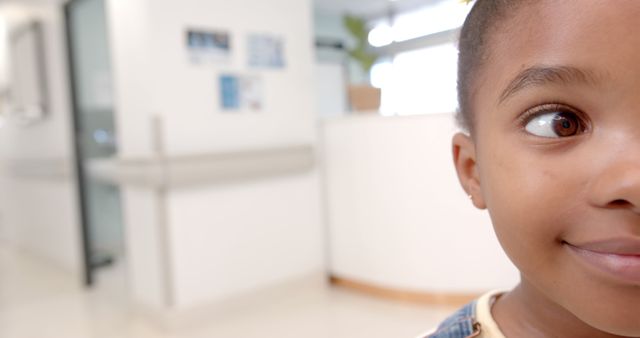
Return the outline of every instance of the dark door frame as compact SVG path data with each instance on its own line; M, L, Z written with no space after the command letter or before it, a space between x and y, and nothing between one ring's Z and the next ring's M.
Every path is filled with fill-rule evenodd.
M80 226L82 246L83 284L87 287L92 287L95 283L95 271L99 268L109 265L114 261L110 256L102 257L98 257L93 246L91 234L91 221L89 205L89 188L87 170L84 160L86 156L83 144L83 137L86 131L81 110L79 105L78 84L76 80L77 70L75 67L76 63L75 50L73 35L74 29L72 17L73 5L90 0L69 0L64 5L64 16L66 31L66 41L68 64L69 83L72 112L72 139L74 155L74 163L76 190L78 201Z
M89 228L87 195L86 176L86 169L83 162L81 139L82 131L82 126L80 121L78 99L78 85L76 79L76 75L73 38L72 39L73 26L71 18L71 14L72 6L76 3L83 0L72 0L64 3L64 17L66 29L66 40L70 95L72 111L72 139L74 155L74 161L76 192L78 201L80 226L81 230L83 275L83 284L87 287L93 286L95 280L93 274L93 267L91 261L91 246Z

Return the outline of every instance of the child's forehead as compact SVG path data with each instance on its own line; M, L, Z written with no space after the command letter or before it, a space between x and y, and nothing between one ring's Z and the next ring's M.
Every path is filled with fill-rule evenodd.
M640 79L640 67L636 65L640 57L640 34L635 33L640 29L640 1L621 0L622 6L612 6L609 1L584 0L586 1L543 1L522 7L518 14L503 22L489 39L488 54L487 60L484 64L484 80L479 84L498 83L503 87L494 94L496 100L515 88L531 82L539 82L579 80L586 83L602 82L610 78L630 78L631 74Z
M599 46L612 46L623 42L631 36L638 36L638 28L640 28L640 1L634 0L612 0L608 1L596 0L566 1L542 0L540 1L524 1L525 5L516 7L506 15L499 17L494 29L489 37L489 50L502 49L501 53L516 52L522 50L529 51L541 49L560 53L570 51L569 47L583 46L593 48ZM581 48L573 53L583 50Z

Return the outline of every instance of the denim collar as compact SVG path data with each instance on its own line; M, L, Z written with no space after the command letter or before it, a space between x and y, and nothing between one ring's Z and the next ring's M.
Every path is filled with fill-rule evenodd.
M439 325L436 332L426 338L469 338L476 337L480 334L481 330L480 324L476 320L476 301L473 301L462 308Z

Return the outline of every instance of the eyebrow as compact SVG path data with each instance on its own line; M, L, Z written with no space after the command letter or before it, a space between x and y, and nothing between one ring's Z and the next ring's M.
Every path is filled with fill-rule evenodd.
M599 77L594 72L570 66L555 66L538 65L527 68L519 73L509 84L502 93L499 100L500 104L523 89L534 86L540 86L548 84L568 84L581 83L591 85L596 85L599 81Z

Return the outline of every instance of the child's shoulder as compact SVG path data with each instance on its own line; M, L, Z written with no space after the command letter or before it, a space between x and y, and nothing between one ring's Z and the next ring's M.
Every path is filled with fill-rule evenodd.
M474 300L457 311L446 319L434 330L424 336L418 338L460 338L475 337L473 334L477 332L476 307L478 300Z
M492 291L469 303L444 320L436 329L417 338L469 338L473 337L486 338L504 338L497 325L491 315L491 307L493 303L503 292Z

